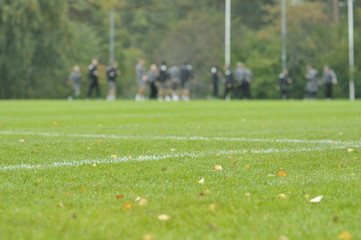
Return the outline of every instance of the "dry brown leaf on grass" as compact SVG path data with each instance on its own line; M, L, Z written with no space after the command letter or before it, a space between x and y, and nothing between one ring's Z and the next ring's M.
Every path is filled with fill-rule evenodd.
M324 196L320 196L313 198L309 201L312 203L318 203L322 201L323 197Z
M207 228L210 230L217 231L218 229L218 228L215 224L211 224L211 223L207 225Z
M116 198L118 199L122 199L126 196L122 195L116 195Z
M280 170L277 172L277 176L282 176L283 177L287 176L287 173L285 171L281 170Z

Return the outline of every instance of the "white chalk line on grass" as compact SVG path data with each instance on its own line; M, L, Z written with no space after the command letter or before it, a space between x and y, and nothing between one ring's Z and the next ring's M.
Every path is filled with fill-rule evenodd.
M135 161L143 161L158 160L167 159L186 158L190 158L192 159L201 157L212 156L236 155L239 154L256 154L279 153L290 153L301 152L322 151L336 149L345 149L342 147L333 146L328 148L310 148L288 149L275 149L253 150L229 150L213 152L187 153L179 153L160 155L150 155L134 157L125 156L120 158L114 158L98 160L84 160L68 162L65 161L61 162L57 162L46 164L39 164L35 165L27 164L1 166L0 170L10 170L33 169L49 168L62 167L73 167L85 165L100 164L107 164L124 162Z
M60 133L38 132L27 132L5 131L0 131L0 135L33 135L37 136L58 137L72 137L93 138L116 139L122 139L127 140L138 139L142 140L146 139L161 140L188 140L211 141L224 141L247 142L259 142L282 143L303 143L326 144L341 144L356 147L361 147L361 141L352 141L330 140L325 139L323 140L318 140L296 139L273 139L251 138L222 137L211 137L193 136L189 137L177 136L127 136L117 135L95 134L72 134Z

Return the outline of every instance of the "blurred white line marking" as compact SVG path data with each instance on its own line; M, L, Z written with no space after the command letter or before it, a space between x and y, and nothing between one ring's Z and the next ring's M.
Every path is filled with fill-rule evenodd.
M224 137L209 137L195 136L191 137L173 136L128 136L116 135L94 134L75 134L59 133L37 132L27 132L5 131L0 131L0 135L34 135L38 136L59 137L72 137L93 138L116 139L122 139L126 140L137 139L143 139L166 140L182 140L189 141L187 140L210 141L224 141L247 142L260 142L283 143L304 143L327 144L332 144L336 145L340 144L357 147L361 147L361 141L351 141L329 140L318 140L296 139L273 139L251 138L246 138Z
M288 149L275 149L253 150L232 150L212 152L202 153L180 153L161 155L152 155L133 157L124 156L124 157L112 159L92 160L84 160L68 162L65 161L61 162L57 162L46 164L39 164L35 165L27 164L15 165L1 166L0 170L10 170L33 169L49 168L62 167L74 167L83 165L102 164L107 164L124 162L133 161L141 161L160 160L165 159L188 158L195 158L207 156L222 156L226 155L249 154L256 154L279 153L307 152L316 151L323 151L333 149L345 149L342 147L333 146L328 148L310 148Z

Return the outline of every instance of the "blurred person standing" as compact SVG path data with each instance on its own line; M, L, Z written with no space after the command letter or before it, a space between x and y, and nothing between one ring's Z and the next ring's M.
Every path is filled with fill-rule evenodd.
M146 81L146 77L144 65L145 64L144 59L138 59L138 62L136 66L135 65L136 79L138 86L138 90L135 99L137 101L144 101L145 99Z
M80 67L77 65L75 65L70 75L69 76L69 80L71 81L73 89L73 93L71 97L70 95L68 98L68 100L78 99L80 98L81 90L81 81L82 77L80 71Z
M229 66L227 65L225 66L224 66L225 84L224 98L229 101L231 99L231 95L233 92L233 76L232 71L231 71Z
M181 90L182 97L181 95L182 100L187 101L191 100L190 99L189 81L193 78L193 67L189 64L186 61L181 68L180 71Z
M98 60L97 59L93 59L91 64L88 67L89 88L89 90L87 96L89 98L90 98L94 88L96 91L96 95L99 100L100 96L100 90L99 86L98 79L99 74L97 68L98 64Z
M214 98L219 98L220 89L219 84L220 86L221 75L217 66L213 66L211 69L211 75L212 87L212 94Z
M177 65L173 64L169 69L170 85L172 86L170 86L172 98L173 101L179 101L178 91L180 83L180 69Z
M323 68L323 82L325 86L325 95L327 99L332 99L333 95L333 85L337 83L337 77L334 71L327 65L326 64Z
M317 95L318 89L318 81L317 77L318 71L315 69L310 65L307 66L307 71L305 77L307 82L305 87L306 97L308 99L315 99Z
M170 101L171 99L169 95L171 92L170 85L168 68L166 63L167 62L163 61L159 69L159 85L158 100L160 101L167 100L165 101Z
M243 99L247 99L251 98L251 96L250 85L253 80L253 74L251 70L247 68L246 67L243 63L239 62L238 62L235 70L234 71L234 78L236 86L235 87L235 94L236 98L240 98L240 92L241 90Z
M159 72L158 68L156 64L151 64L150 69L147 74L147 80L150 85L150 99L156 99L157 97L158 88L159 84Z
M288 69L284 69L279 75L279 85L280 89L281 99L286 100L289 98L289 86L292 82L292 79L290 78Z
M109 66L107 68L107 74L106 72L108 82L109 90L107 97L107 101L115 101L116 97L116 77L120 75L120 71L118 70L117 69L117 64L118 63L114 62Z

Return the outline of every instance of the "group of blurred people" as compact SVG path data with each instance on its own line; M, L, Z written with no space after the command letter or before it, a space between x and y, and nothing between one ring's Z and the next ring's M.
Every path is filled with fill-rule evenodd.
M308 65L307 68L307 72L305 76L306 77L307 81L305 89L306 93L306 98L311 99L312 99L316 98L318 91L319 86L323 84L325 87L325 96L328 100L333 98L333 87L337 82L337 77L334 71L327 65L326 64L323 68L323 75L321 81L318 76L318 71L315 69L310 65Z
M327 65L323 65L323 74L321 80L318 75L318 71L312 65L308 65L305 76L306 81L305 90L305 99L316 99L320 85L324 85L325 92L325 96L328 100L333 98L333 87L337 82L337 77L334 71ZM293 81L289 74L288 70L284 69L282 73L279 76L279 82L281 97L281 99L289 99L289 86Z
M180 67L173 63L169 68L164 60L159 67L155 64L151 64L148 71L146 70L144 59L139 59L135 67L135 73L138 90L134 100L139 101L143 101L147 99L158 99L158 101L190 101L190 82L193 78L193 68L190 64L186 62ZM254 77L252 71L241 62L237 62L236 66L233 70L228 66L224 66L222 71L216 66L212 66L211 72L212 96L216 98L223 98L227 100L240 98L247 99L251 98L251 87ZM305 76L306 81L305 90L305 99L316 99L320 85L324 85L326 99L332 99L333 95L333 85L337 83L337 77L334 71L326 64L323 68L323 74L320 80L318 74L318 70L308 64ZM90 98L95 90L96 97L100 98L98 63L98 59L93 59L91 63L88 67L88 72L89 88L86 96ZM117 68L117 63L113 62L106 68L106 76L109 88L106 100L113 101L116 99L116 79L121 73ZM67 99L71 100L80 98L81 90L81 74L79 66L74 66L69 78L72 83L73 89L73 94ZM289 99L289 87L293 81L287 69L284 69L279 75L279 81L280 99ZM221 84L224 83L224 91L221 93Z
M88 72L89 88L87 93L87 97L90 98L92 95L93 91L95 91L96 97L100 100L99 74L98 67L98 59L93 59L91 63L88 67ZM117 68L117 62L112 62L108 67L107 65L106 76L109 90L106 99L109 101L114 101L116 98L116 79L121 73ZM76 65L73 69L69 77L73 87L73 94L67 98L69 100L80 99L81 89L81 83L82 75L81 77L80 67Z
M231 98L238 99L242 98L247 99L251 98L251 91L250 87L254 77L252 71L239 61L233 71L227 65L223 67L223 72L216 66L211 67L211 80L213 88L212 96L216 98L223 98L229 101ZM325 92L325 96L328 100L333 98L333 87L337 82L337 77L334 71L326 64L323 68L323 74L321 80L318 76L318 71L310 65L308 64L305 76L306 81L305 90L305 99L316 99L320 85L324 85ZM280 98L285 100L289 98L289 87L293 81L289 74L288 69L284 69L279 75L279 82ZM224 83L224 90L223 95L221 92L221 83Z
M223 70L224 76L216 65L211 68L211 79L213 92L212 90L212 96L216 98L222 97L226 99L226 100L230 100L232 96L236 99L242 98L246 99L251 98L250 86L253 80L253 72L242 63L238 62L235 69L232 71L228 65L224 66ZM224 92L222 96L221 92L221 86L220 86L223 81L224 83Z
M145 63L144 59L139 59L137 64L135 68L137 84L138 84L138 91L135 97L135 101L143 101L148 98L146 95L147 89L149 87L149 99L158 99L158 101L177 101L181 100L185 101L189 101L190 99L189 83L193 76L192 70L193 70L192 66L186 62L182 66L178 66L174 64L168 67L164 60L159 67L155 64L150 64L150 68L147 72L145 68Z

